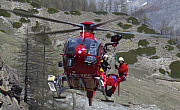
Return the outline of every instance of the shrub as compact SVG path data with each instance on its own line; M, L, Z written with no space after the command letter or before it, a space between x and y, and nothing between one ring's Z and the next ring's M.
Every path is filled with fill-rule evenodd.
M178 47L176 48L180 49L180 44L179 44L175 46Z
M137 18L133 17L129 17L127 20L127 22L131 23L135 25L139 25L140 23Z
M139 47L139 45L147 47L147 46L149 43L149 42L145 40L147 39L142 39L144 40L139 40L138 45Z
M120 27L122 27L124 29L128 29L133 26L129 24L124 24L121 22L120 21L117 25Z
M33 2L30 4L35 8L39 8L37 9L41 8L41 5L37 3Z
M12 0L12 1L25 3L27 1L25 0Z
M101 22L103 20L99 19L94 19L95 22Z
M180 78L180 69L179 64L180 66L180 60L176 61L175 61L170 64L169 67L171 70L171 72L170 77L175 78Z
M30 19L27 19L22 17L22 19L21 17L19 21L22 23L30 23Z
M174 47L170 46L171 45L166 45L165 48L166 49L169 51L174 50Z
M23 25L22 24L21 22L13 22L13 28L19 28Z
M59 11L57 9L53 8L49 8L48 11L49 15L50 14L58 13Z
M119 15L123 15L128 16L128 14L119 12L112 12L112 14Z
M98 11L94 12L95 14L100 15L107 15L109 13L107 12L101 11Z
M159 59L160 57L156 55L157 56L153 56L149 58L151 59Z
M9 17L11 17L11 14L4 10L0 10L0 16Z
M31 29L33 32L39 32L41 27L38 21L36 21L36 26L32 26Z
M67 12L65 12L63 13L69 15L71 13Z
M144 32L150 34L160 34L158 33L153 29L148 28L148 25L144 24L141 24L143 25L139 27L138 26L137 31L141 33Z
M106 36L107 38L111 38L111 34L108 33Z
M167 73L166 72L164 69L160 68L159 67L159 72L163 74Z
M133 50L131 50L129 51L137 55L142 56L143 54L147 54L145 55L150 56L156 54L156 48L154 47L143 47L145 48L140 48Z
M130 39L134 38L135 35L133 34L127 34L121 33L123 39Z
M178 43L174 42L176 41L168 40L168 44L172 45L176 45Z
M18 9L16 8L12 11L19 11L27 13L29 13L29 12L23 9ZM14 13L18 16L24 17L28 17L28 16L16 13Z
M177 53L176 56L180 58L180 53Z
M72 14L70 15L79 15L80 17L81 13L79 11L75 11L71 10L72 11L68 11Z
M125 61L129 64L133 64L137 62L138 60L136 54L129 52L119 52L121 53L117 53L117 58L122 57L124 57Z
M6 31L4 30L0 30L1 32L6 33Z
M40 12L36 9L29 9L28 12L32 14L38 14Z

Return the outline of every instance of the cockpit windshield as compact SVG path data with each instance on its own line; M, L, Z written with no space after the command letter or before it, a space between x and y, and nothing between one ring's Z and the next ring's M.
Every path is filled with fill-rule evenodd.
M84 38L83 43L85 46L85 54L89 54L99 56L100 42L101 41L89 38ZM80 37L72 37L74 38L69 38L66 43L65 46L64 53L75 53L75 49L77 45L81 43L82 38ZM90 63L96 62L97 58L93 56L87 56L89 55L85 56L85 61L88 62L92 62Z

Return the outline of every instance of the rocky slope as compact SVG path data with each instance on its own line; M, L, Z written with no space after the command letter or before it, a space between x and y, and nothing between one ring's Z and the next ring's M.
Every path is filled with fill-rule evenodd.
M102 94L97 92L95 97L98 99L94 99L94 105L91 107L87 107L87 103L84 96L80 95L76 95L77 103L77 107L83 109L105 109L109 108L118 109L120 108L125 109L151 109L170 109L179 110L180 97L180 85L178 80L172 80L167 74L162 74L158 71L160 67L166 71L171 72L169 65L174 61L180 60L180 58L175 55L180 52L176 45L171 45L174 49L170 51L164 48L169 45L167 41L170 39L164 38L157 38L145 36L135 35L135 37L130 39L122 39L119 44L117 48L117 52L127 52L131 50L137 49L141 47L138 44L139 41L145 39L149 42L148 46L155 47L156 49L156 53L149 56L145 55L137 56L138 60L136 63L129 65L129 75L126 81L121 84L120 92L120 96L117 96L117 92L113 95L115 98L115 103L105 102L100 103L98 98L102 98ZM59 24L31 18L31 24L23 23L23 26L18 29L12 28L12 22L17 22L21 17L11 14L10 18L5 17L1 17L0 22L3 28L7 33L0 32L0 47L2 55L1 56L5 63L11 67L16 64L13 59L17 57L14 52L18 51L19 39L18 41L17 37L23 37L26 32L27 28L31 29L30 28L35 25L38 20L40 24L44 24L49 27L53 30L58 30L71 28L72 26L61 24ZM45 8L42 8L37 10L41 12L38 15L47 17L55 19L63 20L71 22L80 23L84 21L94 21L94 19L101 19L102 22L119 17L121 17L120 20L115 22L104 25L103 28L118 30L124 30L116 24L120 22L126 24L133 25L125 20L130 16L118 16L108 12L108 15L98 15L92 12L82 12L81 11L82 15L68 15L61 11L58 13L53 14L49 14ZM57 49L61 51L63 47L60 45L63 45L65 40L70 37L78 36L80 32L73 32L75 33L59 34L50 36L53 46ZM33 8L30 4L0 0L1 8L12 9L17 8L21 8L25 10L31 9ZM71 106L67 109L72 109L72 98L71 93L65 93L68 97L64 101L56 100L55 102L56 106L60 105L65 106ZM114 33L106 32L96 32L96 37L101 40L103 44L110 42L110 39L104 37L109 33L114 36ZM138 25L134 25L125 31L130 31L137 32L137 28L142 25L140 24ZM108 53L110 56L111 65L114 66L114 61L111 61L113 51L109 51ZM157 59L151 59L149 58L155 55L161 57ZM113 68L109 73L115 72ZM5 77L9 77L7 73ZM128 36L122 36L125 38ZM2 73L5 74L6 72Z

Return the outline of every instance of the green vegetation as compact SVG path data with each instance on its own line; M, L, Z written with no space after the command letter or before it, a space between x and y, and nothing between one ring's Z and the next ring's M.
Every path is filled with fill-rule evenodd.
M29 12L23 9L18 9L16 8L12 11L19 11L27 13L29 13ZM28 16L20 14L14 13L18 16L24 17L28 17Z
M119 15L123 15L128 16L128 14L119 12L112 12L112 14Z
M40 12L36 9L28 9L28 12L32 14L38 14Z
M151 29L147 26L149 25L143 24L141 25L143 26L138 27L137 31L141 33L144 32L150 34L160 34L158 33L153 29Z
M141 56L144 54L147 54L145 55L150 56L156 54L156 48L154 47L145 47L143 48L139 48L134 50L130 50L130 52L135 54Z
M167 45L166 44L165 49L169 51L174 50L174 47L170 46L171 45Z
M101 22L103 20L99 19L94 19L95 22Z
M30 19L27 19L23 17L22 18L21 17L19 21L22 23L30 23Z
M27 1L25 0L12 0L12 1L25 3Z
M180 44L177 44L176 46L179 50L180 48Z
M4 10L0 10L0 16L9 17L11 17L11 14Z
M59 12L57 9L53 8L49 8L48 11L49 14L54 14Z
M134 38L135 35L133 34L127 34L121 33L123 39L130 39Z
M111 34L108 33L106 36L106 38L111 38Z
M139 45L147 47L147 46L149 43L149 42L145 40L147 39L142 39L144 40L139 40L138 45L139 47Z
M0 30L1 32L6 33L4 30Z
M176 41L168 40L168 44L172 45L176 45L178 43L174 42Z
M13 22L13 28L17 28L17 29L21 27L22 25L22 23L20 22Z
M69 15L70 13L66 11L66 12L63 13Z
M33 2L30 4L34 7L32 8L37 8L37 9L41 8L41 5L37 3Z
M167 73L166 72L164 69L160 68L159 67L159 72L163 74Z
M180 58L180 53L177 53L176 56Z
M98 11L94 12L95 14L100 15L107 15L109 13L107 12L101 11Z
M71 15L79 15L80 17L81 13L79 11L75 11L71 10L72 11L69 11Z
M171 72L170 77L175 78L180 78L180 60L176 61L175 61L171 63L169 67L171 70Z
M151 59L159 59L160 57L156 55L151 57L149 58Z
M137 18L133 17L129 17L127 20L127 22L131 23L135 25L139 25L140 23Z
M135 54L131 52L119 52L121 53L117 53L117 58L121 56L122 57L124 57L125 61L129 64L133 64L137 62L138 60L136 54Z
M120 27L122 27L124 29L128 29L133 26L129 24L124 24L121 22L120 21L117 25Z
M38 21L36 21L36 25L31 27L31 30L34 32L40 32L40 29L41 27Z

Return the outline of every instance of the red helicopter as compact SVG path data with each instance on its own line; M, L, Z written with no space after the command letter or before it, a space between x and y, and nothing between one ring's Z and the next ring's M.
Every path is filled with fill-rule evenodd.
M62 56L63 58L63 62L59 62L59 67L63 66L64 70L64 74L60 76L57 77L53 75L48 75L48 84L50 88L51 91L56 91L58 95L59 96L66 89L72 89L83 90L87 91L87 96L89 100L89 105L92 106L92 100L94 92L92 91L99 91L103 92L106 97L106 95L105 88L102 80L100 77L100 68L101 66L100 61L105 53L107 52L107 45L111 45L115 48L122 37L120 34L115 35L111 37L111 43L108 43L103 46L100 40L96 39L94 36L94 31L108 31L118 33L134 34L143 35L153 36L164 37L170 37L167 35L150 34L146 34L135 32L129 32L112 30L108 29L100 28L98 27L108 23L120 20L120 18L119 18L98 24L96 24L92 22L87 21L80 24L57 20L40 16L35 15L28 13L16 10L14 10L0 9L1 10L3 10L27 16L45 20L53 22L67 24L72 25L77 27L79 28L72 28L74 29L56 31L43 33L44 34L52 34L65 33L72 32L80 30L84 31L80 33L80 36L69 38L65 43ZM64 85L65 80L66 81L68 82L68 86L66 88ZM43 34L41 33L36 33L36 35Z

